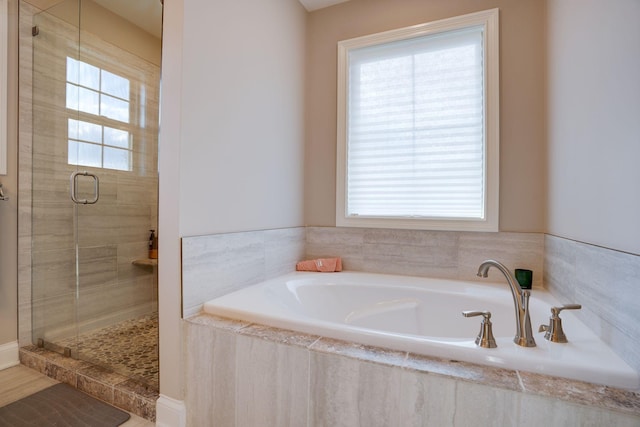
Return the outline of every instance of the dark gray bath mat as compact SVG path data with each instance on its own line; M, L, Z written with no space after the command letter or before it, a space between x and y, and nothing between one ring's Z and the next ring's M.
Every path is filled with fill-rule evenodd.
M112 427L119 426L130 418L129 414L85 394L66 384L57 384L1 408L0 409L0 427L43 427L47 426L56 427Z

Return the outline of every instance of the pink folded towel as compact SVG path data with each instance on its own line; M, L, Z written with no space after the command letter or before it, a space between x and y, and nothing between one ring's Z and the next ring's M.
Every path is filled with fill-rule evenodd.
M301 261L296 264L296 271L307 271L330 272L338 272L342 271L342 267L341 258L337 257L338 258L323 258L312 260Z

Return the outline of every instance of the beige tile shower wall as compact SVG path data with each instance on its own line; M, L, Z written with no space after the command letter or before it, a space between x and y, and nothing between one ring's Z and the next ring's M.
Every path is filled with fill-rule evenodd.
M534 287L542 286L543 272L543 235L539 233L511 233L507 232L491 233L374 229L327 227L306 227L306 258L342 256L344 269L349 270L467 280L481 280L476 275L478 267L485 259L494 259L500 261L512 270L516 268L525 268L533 271ZM495 281L505 280L500 273L493 269L489 272L489 279Z
M183 298L183 313L184 317L198 313L206 301L256 283L294 271L296 263L304 257L305 228L292 228L188 237L182 238Z
M32 301L34 309L33 325L28 321L21 325L20 344L30 343L30 331L45 326L51 339L64 334L68 325L72 324L77 310L81 331L154 310L157 304L156 275L155 270L133 266L131 260L146 258L149 229L157 229L157 157L159 68L84 31L80 34L81 48L78 53L78 30L45 13L32 17L37 11L23 3L21 17L20 180L21 184L20 273L20 319L31 319L29 312ZM129 79L133 88L144 87L144 99L133 92L131 116L142 129L133 133L132 171L126 172L96 168L80 167L98 174L100 178L100 201L94 205L75 206L69 198L69 176L77 168L67 163L67 120L70 115L66 108L66 57L79 55L80 59ZM77 239L79 261L79 302L76 308L75 247ZM92 192L90 180L79 179L78 191L81 196ZM41 31L35 40L31 36L31 27L35 21Z
M575 314L633 368L640 372L640 300L638 296L638 288L640 284L640 256L617 251L550 235L545 235L545 286L565 303L577 303L582 305L582 309Z

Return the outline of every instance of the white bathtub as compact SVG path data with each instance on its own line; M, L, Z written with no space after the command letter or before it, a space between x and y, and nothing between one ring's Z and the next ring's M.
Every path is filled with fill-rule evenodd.
M536 332L541 324L548 324L550 307L579 301L558 301L545 290L533 289L530 303L531 321L538 347L524 348L513 343L516 327L512 297L507 282L472 282L352 272L330 273L312 273L296 272L205 302L204 311L208 313L332 338L426 355L568 378L633 390L640 389L639 375L614 353L568 310L562 312L563 325L569 344L549 343L542 334ZM493 331L498 347L490 350L478 347L473 343L480 329L481 317L466 318L460 313L465 310L489 310L492 314Z

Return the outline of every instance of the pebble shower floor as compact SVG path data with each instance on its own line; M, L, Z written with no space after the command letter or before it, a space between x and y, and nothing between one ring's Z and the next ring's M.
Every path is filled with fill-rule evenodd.
M158 389L158 318L157 313L151 314L124 321L114 325L78 335L77 346L82 359L103 367L108 368L120 374L142 382L153 388ZM76 341L75 337L57 342L59 346L74 348Z

